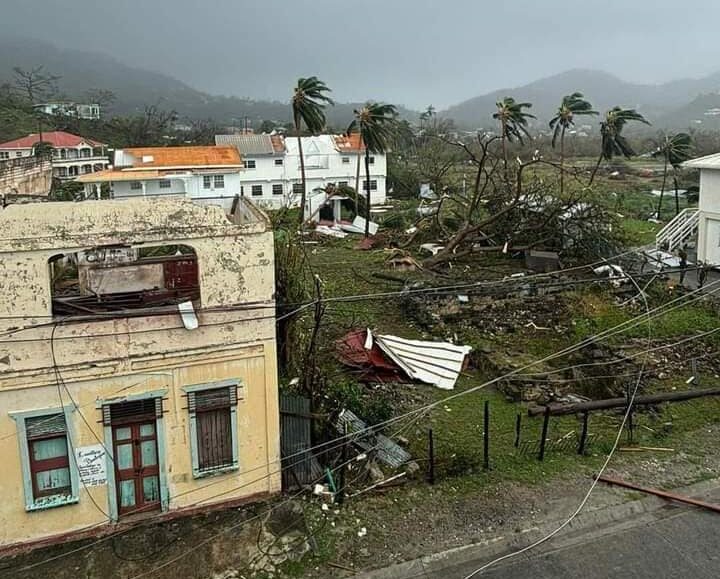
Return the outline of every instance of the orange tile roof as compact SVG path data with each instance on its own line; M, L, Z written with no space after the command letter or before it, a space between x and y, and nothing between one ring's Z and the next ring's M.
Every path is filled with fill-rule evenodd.
M356 152L364 150L365 148L359 133L352 133L349 135L336 135L335 138L336 147L341 152Z
M88 174L84 174L74 179L78 182L83 183L100 183L114 181L132 181L158 179L163 178L163 174L159 171L155 170L139 171L126 171L115 169L108 169Z
M122 149L124 152L133 156L138 160L132 168L162 168L166 167L231 166L242 167L241 157L236 147L232 146L185 146L181 147L151 147ZM152 157L152 160L143 161L144 158Z

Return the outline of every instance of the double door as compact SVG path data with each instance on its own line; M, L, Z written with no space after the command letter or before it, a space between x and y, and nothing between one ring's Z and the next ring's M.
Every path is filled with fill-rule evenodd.
M118 512L123 515L160 509L160 490L156 425L154 419L113 425L114 466L116 483Z

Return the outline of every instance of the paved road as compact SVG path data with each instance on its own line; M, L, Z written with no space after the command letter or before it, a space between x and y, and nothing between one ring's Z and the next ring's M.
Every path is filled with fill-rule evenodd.
M627 528L627 524L605 530L585 532L565 540L563 545L550 543L540 546L534 554L522 555L516 559L499 564L476 576L485 579L511 579L521 578L544 579L602 579L609 578L638 579L717 579L720 575L720 514L684 507L668 507L673 510L665 515ZM418 575L434 579L462 579L487 561L480 560Z

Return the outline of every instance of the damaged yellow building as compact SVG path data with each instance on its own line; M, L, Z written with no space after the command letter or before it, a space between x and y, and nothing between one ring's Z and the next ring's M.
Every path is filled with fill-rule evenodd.
M15 205L0 210L0 497L0 550L106 531L116 523L239 502L276 492L281 487L275 329L273 239L264 215L243 199L237 199L229 216L222 208L178 199L152 199Z

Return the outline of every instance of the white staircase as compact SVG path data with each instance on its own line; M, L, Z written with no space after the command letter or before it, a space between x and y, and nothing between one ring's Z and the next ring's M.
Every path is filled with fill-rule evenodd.
M665 249L666 251L671 252L680 247L687 240L696 236L698 227L699 217L699 210L696 208L687 208L682 211L663 227L656 235L656 247Z

